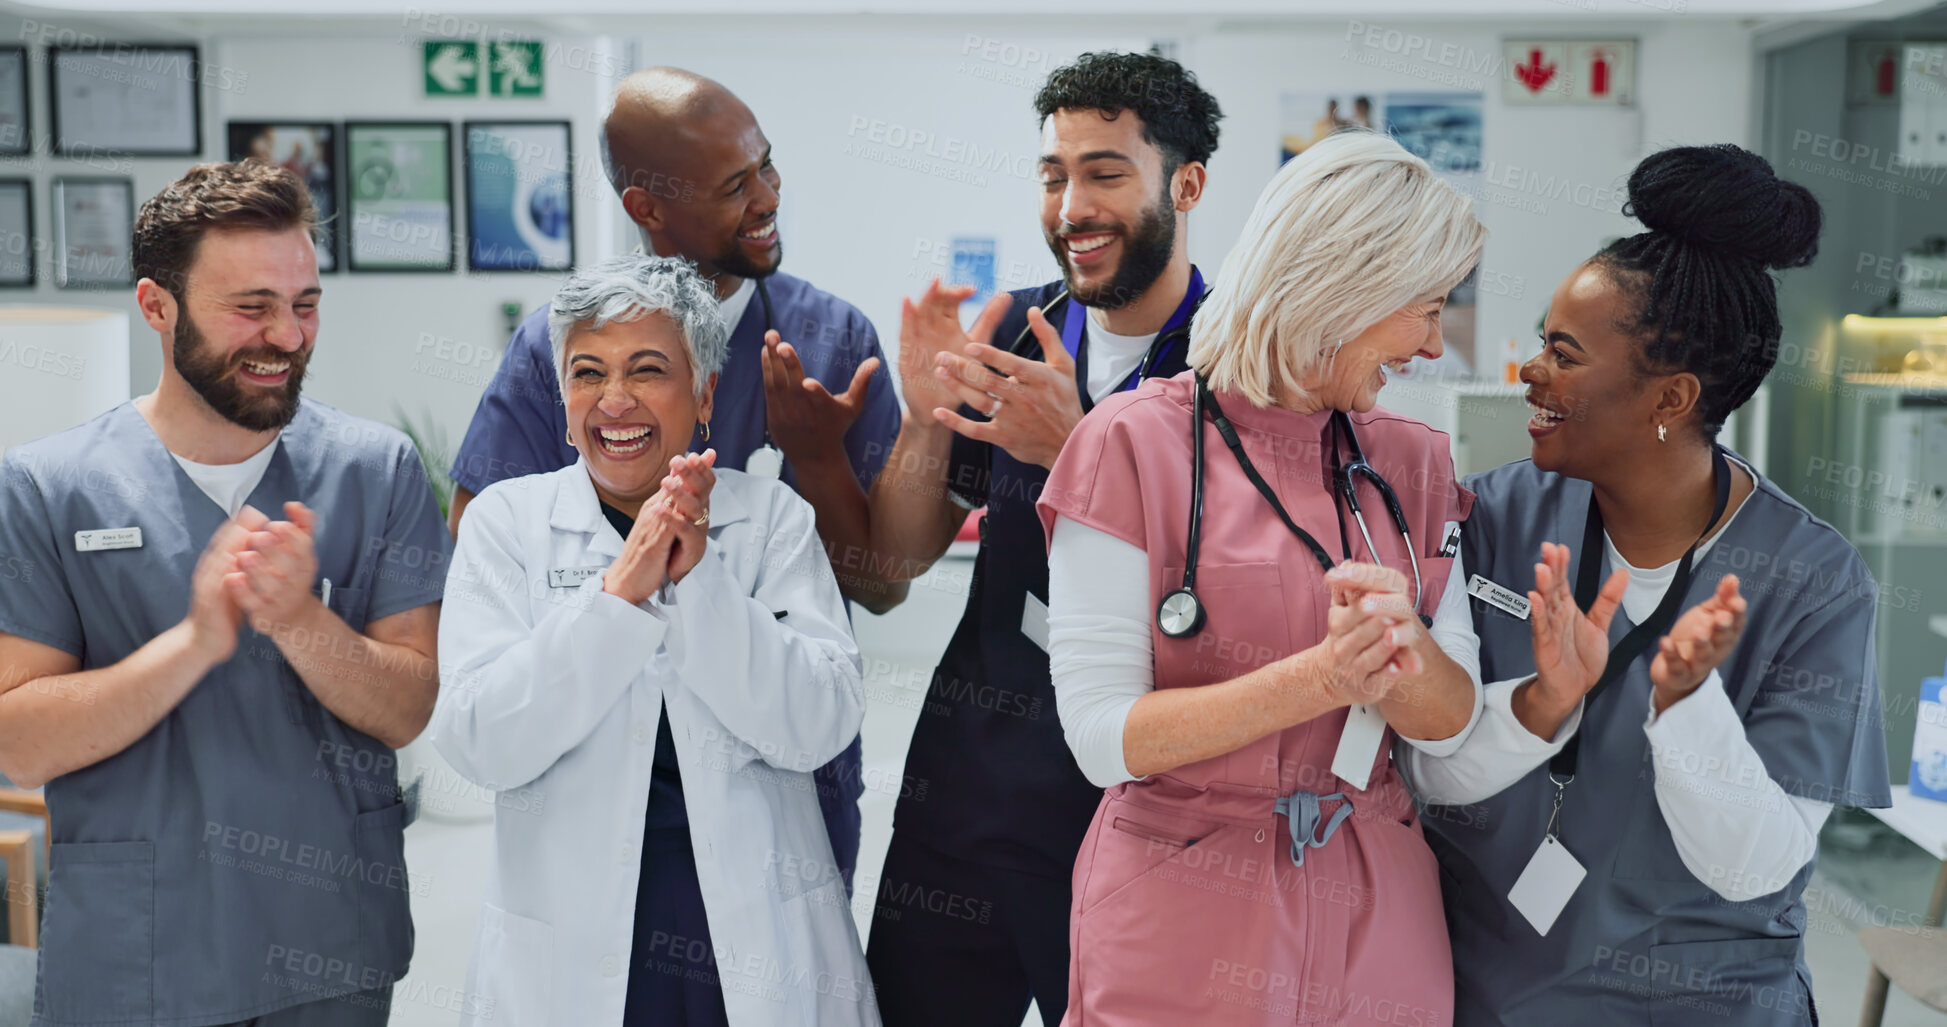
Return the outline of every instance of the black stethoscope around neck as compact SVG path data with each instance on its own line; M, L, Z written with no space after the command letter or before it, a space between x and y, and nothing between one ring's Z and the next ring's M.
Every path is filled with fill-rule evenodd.
M1269 503L1287 529L1305 545L1326 572L1336 565L1321 544L1310 534L1297 525L1242 448L1240 437L1200 373L1195 376L1192 406L1193 482L1185 562L1181 585L1161 597L1156 615L1159 630L1169 638L1188 638L1200 632L1206 624L1206 612L1194 589L1200 548L1205 468L1203 420L1206 407L1217 431L1253 486ZM1405 543L1414 580L1413 605L1417 610L1423 590L1417 554L1403 509L1393 489L1366 459L1349 416L1341 410L1331 414L1334 506L1339 522L1342 546L1346 544L1342 502L1351 510L1368 552L1376 562L1379 558L1357 497L1357 477L1364 476L1381 497ZM1339 436L1343 436L1350 461L1341 463Z

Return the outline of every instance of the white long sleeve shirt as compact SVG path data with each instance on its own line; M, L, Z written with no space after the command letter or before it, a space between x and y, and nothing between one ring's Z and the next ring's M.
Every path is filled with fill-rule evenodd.
M1788 794L1768 775L1715 671L1696 691L1659 715L1645 708L1645 730L1655 766L1655 794L1678 851L1691 872L1730 902L1772 893L1787 883L1816 853L1817 834L1832 805ZM1050 657L1059 715L1078 764L1091 781L1104 787L1132 779L1123 758L1123 732L1131 707L1154 686L1147 556L1141 549L1094 528L1058 517L1050 549ZM1549 759L1581 725L1579 706L1550 740L1536 737L1518 722L1509 706L1513 691L1527 679L1481 684L1479 651L1464 587L1464 558L1455 560L1431 633L1477 685L1475 712L1469 727L1450 739L1428 742L1409 739L1402 751L1402 770L1424 800L1462 805L1495 795ZM1638 624L1650 616L1676 572L1676 563L1653 569L1632 568L1622 607ZM1611 566L1629 566L1605 538Z

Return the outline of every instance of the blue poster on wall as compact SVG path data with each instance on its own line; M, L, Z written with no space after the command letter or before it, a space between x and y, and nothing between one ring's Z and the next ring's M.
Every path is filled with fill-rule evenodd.
M991 237L955 237L951 243L951 263L949 285L976 285L976 293L965 302L984 303L995 291L996 240Z
M566 271L573 265L572 156L569 122L471 122L466 125L466 161L470 270Z

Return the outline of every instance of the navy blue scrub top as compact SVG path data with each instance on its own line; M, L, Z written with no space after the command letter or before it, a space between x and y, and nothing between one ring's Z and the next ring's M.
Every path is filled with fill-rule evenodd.
M869 384L865 410L843 437L848 459L862 487L870 489L897 438L901 417L886 361L872 323L853 305L781 271L764 279L775 323L767 316L762 296L753 296L730 336L727 356L715 393L709 446L718 452L718 466L743 470L750 455L764 443L766 414L760 357L766 330L774 327L796 350L807 374L837 394L847 388L860 363L877 356L881 362ZM498 370L484 392L452 468L453 481L476 495L503 479L556 470L573 464L580 455L566 440L566 416L547 328L548 307L542 306L524 320L510 342ZM820 803L838 866L849 887L857 859L861 825L857 802L863 791L861 748L856 738L844 753L814 773ZM786 460L781 479L795 488L795 470ZM706 447L699 433L690 447L697 452Z
M1103 793L1077 767L1058 720L1047 652L1021 631L1027 594L1046 604L1048 571L1045 535L1034 506L1049 474L1045 468L1016 460L998 446L955 435L946 486L969 503L987 506L966 610L935 673L908 751L904 780L928 782L925 791L903 792L895 810L895 827L935 849L976 862L1064 879L1071 876L1077 852ZM1028 307L1046 307L1064 285L1059 281L1012 293L1013 301L993 337L994 346L1008 348L1025 328ZM1163 352L1149 376L1170 378L1186 369L1187 338L1181 338ZM1064 302L1049 318L1058 331L1086 312L1077 303ZM1077 361L1078 390L1086 397L1086 334ZM1031 335L1022 355L1040 358ZM981 415L963 406L961 414L977 421Z

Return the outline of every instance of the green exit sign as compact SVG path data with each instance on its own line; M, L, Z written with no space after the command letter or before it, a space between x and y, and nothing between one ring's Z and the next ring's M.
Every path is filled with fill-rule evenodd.
M423 45L424 94L430 97L478 95L479 87L479 43L471 41L428 40Z
M544 84L543 45L541 41L503 41L488 42L490 57L488 67L490 95L496 97L537 98L543 95Z

